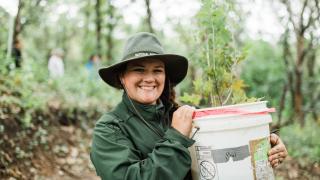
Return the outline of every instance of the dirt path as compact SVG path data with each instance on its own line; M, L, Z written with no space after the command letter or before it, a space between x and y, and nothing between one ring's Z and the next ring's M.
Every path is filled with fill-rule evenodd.
M100 178L96 176L94 168L90 161L89 152L90 152L91 130L86 131L82 130L78 127L72 126L57 126L51 128L46 137L46 146L39 146L34 150L31 158L22 159L16 163L9 166L5 169L5 176L0 176L0 180L73 180L99 180Z
M33 178L36 180L46 179L51 180L98 180L100 179L96 174L93 166L90 161L89 152L91 136L90 130L85 132L73 126L61 126L59 130L59 137L50 137L53 138L60 138L60 140L55 141L52 151L56 154L52 162L55 166L53 169L49 166L43 168L42 171L43 172L41 175L37 175Z
M316 162L311 164L310 163L303 165L296 160L291 158L292 157L288 157L280 166L275 169L276 179L283 180L320 180L320 167L319 163Z

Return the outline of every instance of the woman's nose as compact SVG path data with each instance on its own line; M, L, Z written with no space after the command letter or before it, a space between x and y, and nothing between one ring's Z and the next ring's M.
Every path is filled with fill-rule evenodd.
M153 82L155 80L155 76L151 73L145 73L144 77L143 78L144 81L147 82Z

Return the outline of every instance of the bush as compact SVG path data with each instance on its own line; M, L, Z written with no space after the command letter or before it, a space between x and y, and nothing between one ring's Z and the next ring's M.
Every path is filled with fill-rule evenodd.
M112 88L108 88L108 86L97 77L96 79L89 78L83 64L75 62L71 65L67 66L66 73L63 77L56 79L51 79L48 75L47 67L45 63L41 63L34 59L30 58L25 60L22 69L12 69L2 68L9 62L0 60L2 69L0 71L0 92L1 96L0 101L0 106L5 104L9 105L13 105L19 108L18 119L26 126L30 126L32 122L31 114L38 110L46 111L48 107L53 106L57 109L62 108L67 109L71 109L93 110L102 113L117 103L121 98L121 94ZM1 57L5 59L2 55Z
M316 162L320 162L320 143L319 138L320 136L319 125L314 122L313 120L309 119L306 123L304 128L301 128L301 127L298 123L285 127L281 130L281 137L282 139L286 145L290 156L291 156L300 160L301 161Z

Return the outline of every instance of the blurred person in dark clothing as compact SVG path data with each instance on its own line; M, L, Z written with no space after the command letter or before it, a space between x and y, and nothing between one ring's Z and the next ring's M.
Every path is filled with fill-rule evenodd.
M22 55L21 51L22 47L21 41L18 39L17 38L14 42L11 55L12 55L12 57L14 61L15 68L21 68L22 60Z

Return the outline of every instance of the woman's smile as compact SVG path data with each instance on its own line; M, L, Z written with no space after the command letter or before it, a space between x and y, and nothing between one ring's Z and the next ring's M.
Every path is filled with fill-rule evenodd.
M141 89L146 90L154 90L155 86L139 86Z

